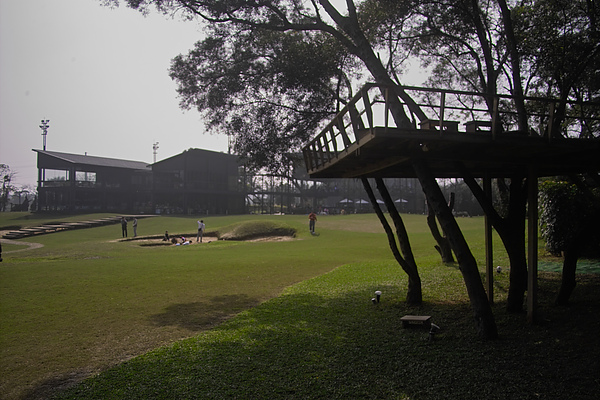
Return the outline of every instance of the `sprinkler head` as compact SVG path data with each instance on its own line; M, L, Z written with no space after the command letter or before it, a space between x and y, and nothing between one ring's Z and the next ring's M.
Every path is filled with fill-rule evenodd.
M379 303L380 302L381 292L382 291L376 291L375 293L376 297L376 301Z

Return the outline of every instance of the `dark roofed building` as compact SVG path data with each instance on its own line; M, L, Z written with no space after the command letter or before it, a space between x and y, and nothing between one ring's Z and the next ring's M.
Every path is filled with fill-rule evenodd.
M152 170L148 163L142 162L41 150L35 150L38 154L38 211L59 211L138 212L150 207L152 180Z
M245 212L245 194L240 184L238 157L230 154L198 149L189 149L184 152L151 165L143 162L39 150L34 150L38 155L38 211L97 212L143 213L183 213L238 214Z
M238 214L245 213L245 194L241 186L239 170L240 164L237 156L224 153L192 148L174 156L158 162L152 165L153 176L154 180L153 193L154 204L159 212L225 214Z

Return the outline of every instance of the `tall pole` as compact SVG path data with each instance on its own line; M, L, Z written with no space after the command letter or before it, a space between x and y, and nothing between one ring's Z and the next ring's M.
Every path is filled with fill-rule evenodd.
M484 233L485 241L486 263L486 285L489 304L494 304L494 286L493 263L493 245L492 226L487 213L485 213L484 219L485 229ZM486 194L490 200L492 196L491 177L489 171L485 171L484 176L483 185L485 194Z
M49 121L48 119L46 120L41 120L41 125L39 126L42 130L43 142L43 149L45 152L46 148L46 139L47 133L49 126Z
M156 163L156 159L157 151L159 147L159 145L158 147L159 142L155 142L153 145L153 162Z
M531 164L528 168L528 177L527 181L528 187L528 218L527 222L528 238L528 280L527 303L527 318L529 323L537 323L538 322L538 228L538 179L536 169Z

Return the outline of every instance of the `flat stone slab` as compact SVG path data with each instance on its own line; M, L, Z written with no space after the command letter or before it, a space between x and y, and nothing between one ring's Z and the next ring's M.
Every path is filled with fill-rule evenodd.
M431 323L431 316L422 316L410 315L406 315L400 318L403 328L407 328L411 325L416 325L421 326L430 327Z

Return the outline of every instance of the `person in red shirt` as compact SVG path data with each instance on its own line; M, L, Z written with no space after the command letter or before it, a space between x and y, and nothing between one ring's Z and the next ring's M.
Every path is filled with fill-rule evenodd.
M309 217L309 229L312 234L316 233L315 232L315 224L317 220L317 215L313 212L311 212L308 217Z

